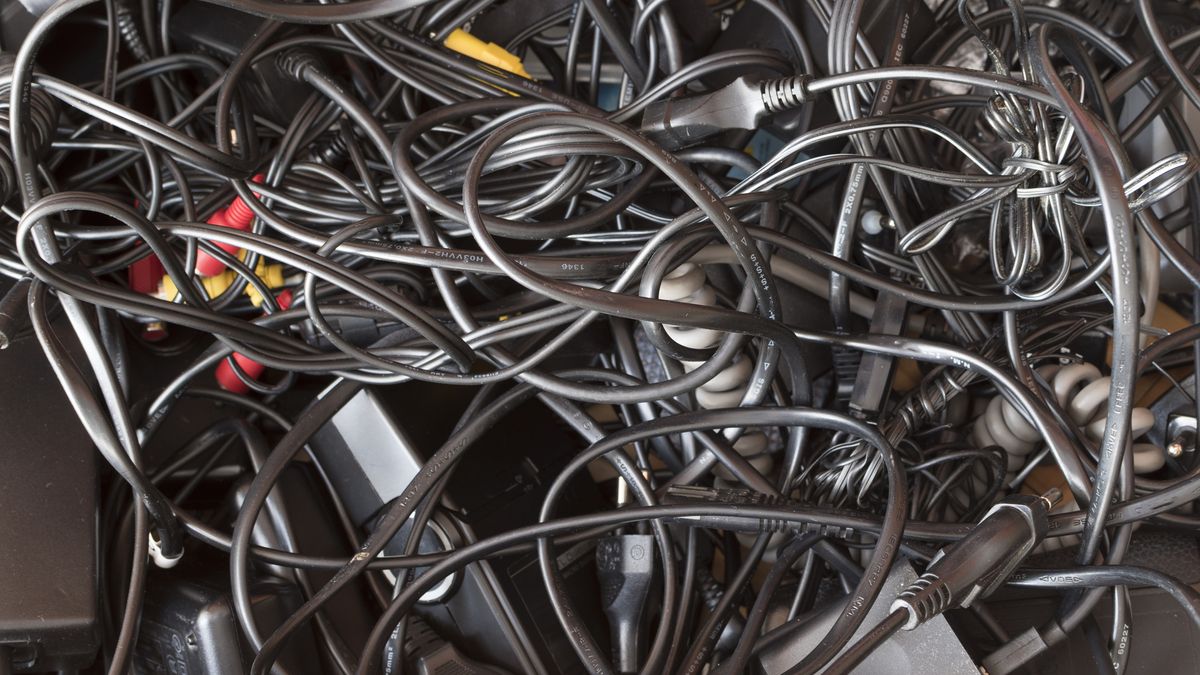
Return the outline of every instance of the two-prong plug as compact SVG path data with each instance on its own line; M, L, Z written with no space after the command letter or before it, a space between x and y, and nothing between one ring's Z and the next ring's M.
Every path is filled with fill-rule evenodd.
M899 596L891 606L891 611L903 610L908 616L903 628L910 630L950 608L968 607L976 599L988 596L997 589L1028 556L1044 537L1048 526L1048 512L1061 495L1056 488L1040 496L1016 495L994 505L970 533L935 556L924 574Z
M805 74L791 77L767 80L760 80L743 77L716 91L701 95L657 101L646 106L641 127L642 132L666 150L674 151L700 142L707 138L729 130L754 130L769 115L799 107L808 101L807 83L811 78Z

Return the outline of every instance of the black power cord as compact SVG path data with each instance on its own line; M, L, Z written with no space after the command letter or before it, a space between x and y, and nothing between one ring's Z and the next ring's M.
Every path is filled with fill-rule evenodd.
M531 555L548 604L538 628L591 673L745 672L774 625L776 589L805 608L821 583L845 590L833 628L792 672L848 672L896 631L955 605L986 611L986 595L1005 583L1067 590L1055 620L1019 631L983 662L992 673L1016 669L1084 627L1121 672L1130 650L1112 639L1131 618L1123 587L1149 584L1177 598L1196 623L1195 598L1175 579L1122 564L1138 524L1165 523L1194 536L1190 507L1200 495L1186 403L1154 417L1135 393L1186 390L1200 329L1162 316L1195 314L1200 262L1174 236L1200 225L1200 147L1178 104L1195 106L1198 29L1183 26L1169 43L1155 2L993 3L980 15L967 3L816 3L530 2L527 14L502 1L358 0L336 4L209 0L186 3L68 0L46 10L11 56L0 56L0 256L0 273L17 283L0 301L0 347L34 336L106 465L101 522L105 583L103 666L123 674L136 659L143 600L157 579L148 570L206 548L229 559L230 600L259 674L270 671L314 619L317 651L340 673L375 672L386 650L428 633L408 616L423 588L475 561ZM332 480L323 487L351 557L255 545L255 523L290 466L324 467L307 452L326 421L362 390L400 391L411 382L477 392L408 487L360 532ZM495 428L533 399L588 447L539 478L538 518L440 553L420 553L419 536L393 542L403 526L420 533L490 450ZM617 639L609 645L592 632L558 559L576 545L636 540L648 555L600 570ZM299 582L305 602L273 628L255 624L250 587L258 563L333 576L326 584ZM847 648L900 550L920 560L925 585L901 597L892 615ZM326 615L333 598L361 580L381 609L370 634L347 639ZM589 474L605 462L601 507L566 517L568 482ZM1011 573L1035 549L1078 545L1072 571ZM189 442L174 432L187 410L197 400L221 419ZM235 514L208 511L198 493L229 491L237 479L250 486ZM1092 611L1108 592L1117 597L1113 631L1094 630ZM1056 512L1037 500L1044 479L1076 501ZM50 51L94 38L104 50L63 61ZM449 632L435 652L468 658ZM386 589L376 571L405 570ZM216 260L223 272L205 276L198 261ZM356 660L346 644L367 643Z

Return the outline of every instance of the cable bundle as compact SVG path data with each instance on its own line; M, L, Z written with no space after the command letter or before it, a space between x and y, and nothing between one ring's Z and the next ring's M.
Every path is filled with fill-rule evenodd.
M1037 507L1050 524L1033 538L1078 542L1071 571L1056 618L1017 638L994 625L983 602L970 604L936 584L926 605L978 614L991 633L971 644L991 673L1010 672L1079 628L1108 593L1116 597L1115 635L1132 621L1124 587L1149 583L1195 603L1173 580L1122 565L1138 524L1169 525L1195 536L1196 329L1199 207L1195 68L1200 24L1167 43L1151 2L777 2L537 2L523 13L515 0L353 0L346 2L64 0L43 13L3 71L0 273L18 281L0 316L0 336L38 340L111 474L104 481L106 671L130 673L150 559L163 568L210 548L228 561L232 601L257 674L269 672L310 624L330 673L402 672L406 620L425 591L467 566L518 551L534 555L553 616L585 673L746 673L765 632L785 629L831 593L841 598L834 626L789 673L844 672L903 626L895 616L835 663L860 626L900 554L928 566L938 546L973 541L995 509L1049 481L1079 509ZM413 382L471 392L451 432L436 440L409 484L363 531L348 521L332 481L320 497L345 531L341 558L262 546L253 533L288 467L314 464L310 441L360 391L405 391ZM538 520L430 553L413 536L445 510L447 487L497 440L486 432L533 399L580 442L578 451L546 477ZM609 645L586 627L557 555L581 542L644 535L655 570L639 646ZM249 581L268 564L301 587L305 603L271 631L254 623ZM327 613L330 598L363 579L371 591L370 633L349 639ZM614 477L598 484L607 508L566 515L568 484L603 463ZM75 35L104 44L103 57L66 65L51 55ZM173 428L194 398L220 418L188 440ZM250 30L232 49L196 18L219 11ZM237 486L241 500L231 513L203 500ZM770 32L774 49L738 37L737 30ZM1102 640L1120 673L1128 646ZM1165 390L1184 391L1187 404L1167 409ZM1120 10L1138 19L1126 27L1108 18Z

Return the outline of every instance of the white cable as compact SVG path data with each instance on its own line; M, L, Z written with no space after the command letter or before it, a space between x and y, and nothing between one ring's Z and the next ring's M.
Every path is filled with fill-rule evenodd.
M1038 370L1050 386L1054 398L1067 413L1073 423L1079 426L1090 439L1097 440L1102 436L1108 410L1107 405L1110 387L1110 378L1102 375L1096 366L1089 364L1074 364L1062 367L1050 366ZM1023 414L999 395L990 400L985 411L976 421L972 430L972 439L978 447L998 445L1008 453L1008 468L1010 478L1022 467L1027 457L1037 446L1040 438L1033 426L1024 418ZM1132 448L1135 473L1142 474L1158 470L1166 462L1163 449L1148 443L1134 443ZM1138 439L1154 425L1154 415L1149 409L1139 407L1133 409L1131 438Z
M714 377L696 390L697 403L702 407L708 409L735 407L739 405L749 385L753 367L750 359L742 353ZM703 268L691 263L684 263L665 276L660 287L659 297L663 299L707 306L716 306L716 290L707 284ZM695 349L708 349L717 346L725 335L722 331L710 329L666 325L664 330L674 340L684 346ZM682 361L681 365L689 372L700 366L701 362Z
M738 355L732 362L694 392L698 406L707 409L738 407L749 386L753 368L752 359L744 353ZM663 299L708 306L716 306L716 290L707 283L703 268L699 265L689 262L679 266L665 276L660 286L659 297ZM775 468L775 459L769 453L768 438L759 430L748 430L734 442L733 448L764 476L769 476ZM708 349L717 346L725 336L723 332L711 329L664 325L665 332L679 344L696 349ZM715 484L719 487L738 487L738 481L723 465L714 468ZM681 366L689 372L701 366L703 362L681 361ZM747 546L755 537L742 535L738 538ZM771 544L772 550L783 539L775 537Z

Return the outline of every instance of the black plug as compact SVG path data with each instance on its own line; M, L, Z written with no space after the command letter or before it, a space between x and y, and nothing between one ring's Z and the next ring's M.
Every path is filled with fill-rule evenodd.
M407 619L403 656L409 672L419 675L438 675L443 674L466 675L509 675L506 671L474 660L463 654L451 643L440 636L423 620L418 616L410 615ZM393 639L388 641L386 658L389 662L397 657L394 639L397 633L393 632ZM395 669L385 664L386 671L391 672Z
M733 129L754 130L766 116L798 107L808 100L806 88L809 76L796 76L771 80L753 80L743 77L716 91L702 95L657 101L647 106L643 115L641 131L665 149L673 151L698 143L714 135Z
M842 538L852 533L850 528L819 522L796 522L780 519L766 519L748 515L702 515L668 517L666 520L694 527L724 530L753 534L791 532L796 534L819 533L830 538ZM749 507L758 506L771 507L783 510L800 510L810 513L814 512L813 508L777 495L770 495L746 488L713 488L689 485L670 485L663 496L663 503L671 505L719 505ZM825 513L836 515L840 513L852 517L860 517L861 513L834 509L821 509Z
M950 608L969 607L974 600L990 595L1004 582L1045 536L1049 510L1061 496L1057 489L1040 496L1016 495L994 505L970 533L934 557L924 574L898 597L891 607L892 612L903 610L908 616L903 628L910 630Z
M646 613L646 602L652 587L655 570L654 540L652 536L628 534L604 538L598 542L596 557L603 609L610 625L614 665L619 673L636 673L642 656L643 642L643 619Z

